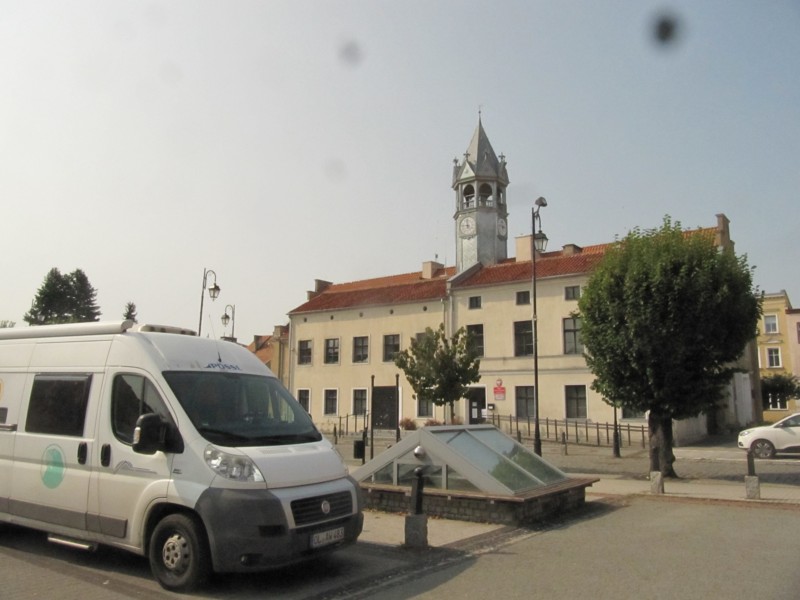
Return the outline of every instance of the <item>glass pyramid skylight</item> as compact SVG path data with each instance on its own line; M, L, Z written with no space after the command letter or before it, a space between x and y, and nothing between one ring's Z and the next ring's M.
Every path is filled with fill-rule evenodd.
M498 495L519 495L569 479L565 474L492 425L472 425L468 426L445 426L427 427L410 433L402 440L353 473L353 477L359 482L410 487L416 467L422 467L426 488Z

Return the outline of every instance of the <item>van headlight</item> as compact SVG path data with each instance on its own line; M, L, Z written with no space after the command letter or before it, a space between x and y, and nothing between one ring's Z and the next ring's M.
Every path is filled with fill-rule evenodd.
M251 459L242 455L236 455L225 452L217 448L212 445L208 445L204 452L205 463L217 474L228 479L243 482L265 482L263 475Z

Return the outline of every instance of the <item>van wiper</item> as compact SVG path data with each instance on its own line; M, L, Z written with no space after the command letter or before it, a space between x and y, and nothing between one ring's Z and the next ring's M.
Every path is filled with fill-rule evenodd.
M196 429L202 434L209 434L218 436L233 440L247 442L251 441L251 438L232 432L213 428L205 427L200 427Z
M320 434L316 432L307 432L309 433L295 434L286 434L265 436L251 439L251 442L258 442L267 445L274 445L295 443L302 442L309 442L320 441L322 438Z

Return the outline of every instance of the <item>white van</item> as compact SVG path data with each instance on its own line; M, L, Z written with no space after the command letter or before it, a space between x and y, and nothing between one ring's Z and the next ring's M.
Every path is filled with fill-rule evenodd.
M211 572L250 572L285 565L355 541L363 528L361 492L335 448L320 434L305 411L272 374L251 352L235 343L198 338L191 331L122 321L0 329L0 521L47 531L53 541L89 549L103 543L148 557L154 575L165 589L185 592L202 584Z

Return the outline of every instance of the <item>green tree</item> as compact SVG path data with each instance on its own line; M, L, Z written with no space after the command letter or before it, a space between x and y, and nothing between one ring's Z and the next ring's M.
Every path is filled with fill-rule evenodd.
M427 327L424 333L416 339L412 338L409 348L397 354L394 362L404 373L418 400L433 402L436 406L450 406L450 422L454 420L454 403L467 394L469 385L480 380L480 362L477 349L464 328L459 329L450 339L446 336L443 323L436 331Z
M136 306L134 302L128 302L126 305L125 310L123 314L123 319L127 320L131 320L135 323L138 323L138 318Z
M610 248L590 278L578 304L582 322L581 333L588 365L596 378L592 386L609 404L641 412L648 411L651 471L659 471L665 476L674 477L672 422L714 410L723 397L724 389L737 369L734 364L756 332L761 306L745 256L737 257L731 249L718 250L712 237L702 232L687 233L666 216L660 229L644 230L636 229Z
M763 404L764 408L768 408L771 400L783 403L787 400L800 397L800 379L796 376L785 373L779 373L761 378L761 388Z
M96 304L96 291L89 282L88 278L82 270L78 269L67 275L63 275L58 268L52 268L47 274L32 303L30 311L24 315L23 320L30 325L37 325L82 322L95 321L99 320L100 311Z
M71 303L70 307L72 322L87 322L98 321L101 313L96 303L96 297L97 293L96 289L92 287L86 274L80 269L77 269L71 273L67 277L70 284L71 291L70 295Z
M14 321L6 320L0 320L0 328L14 328L16 323Z

